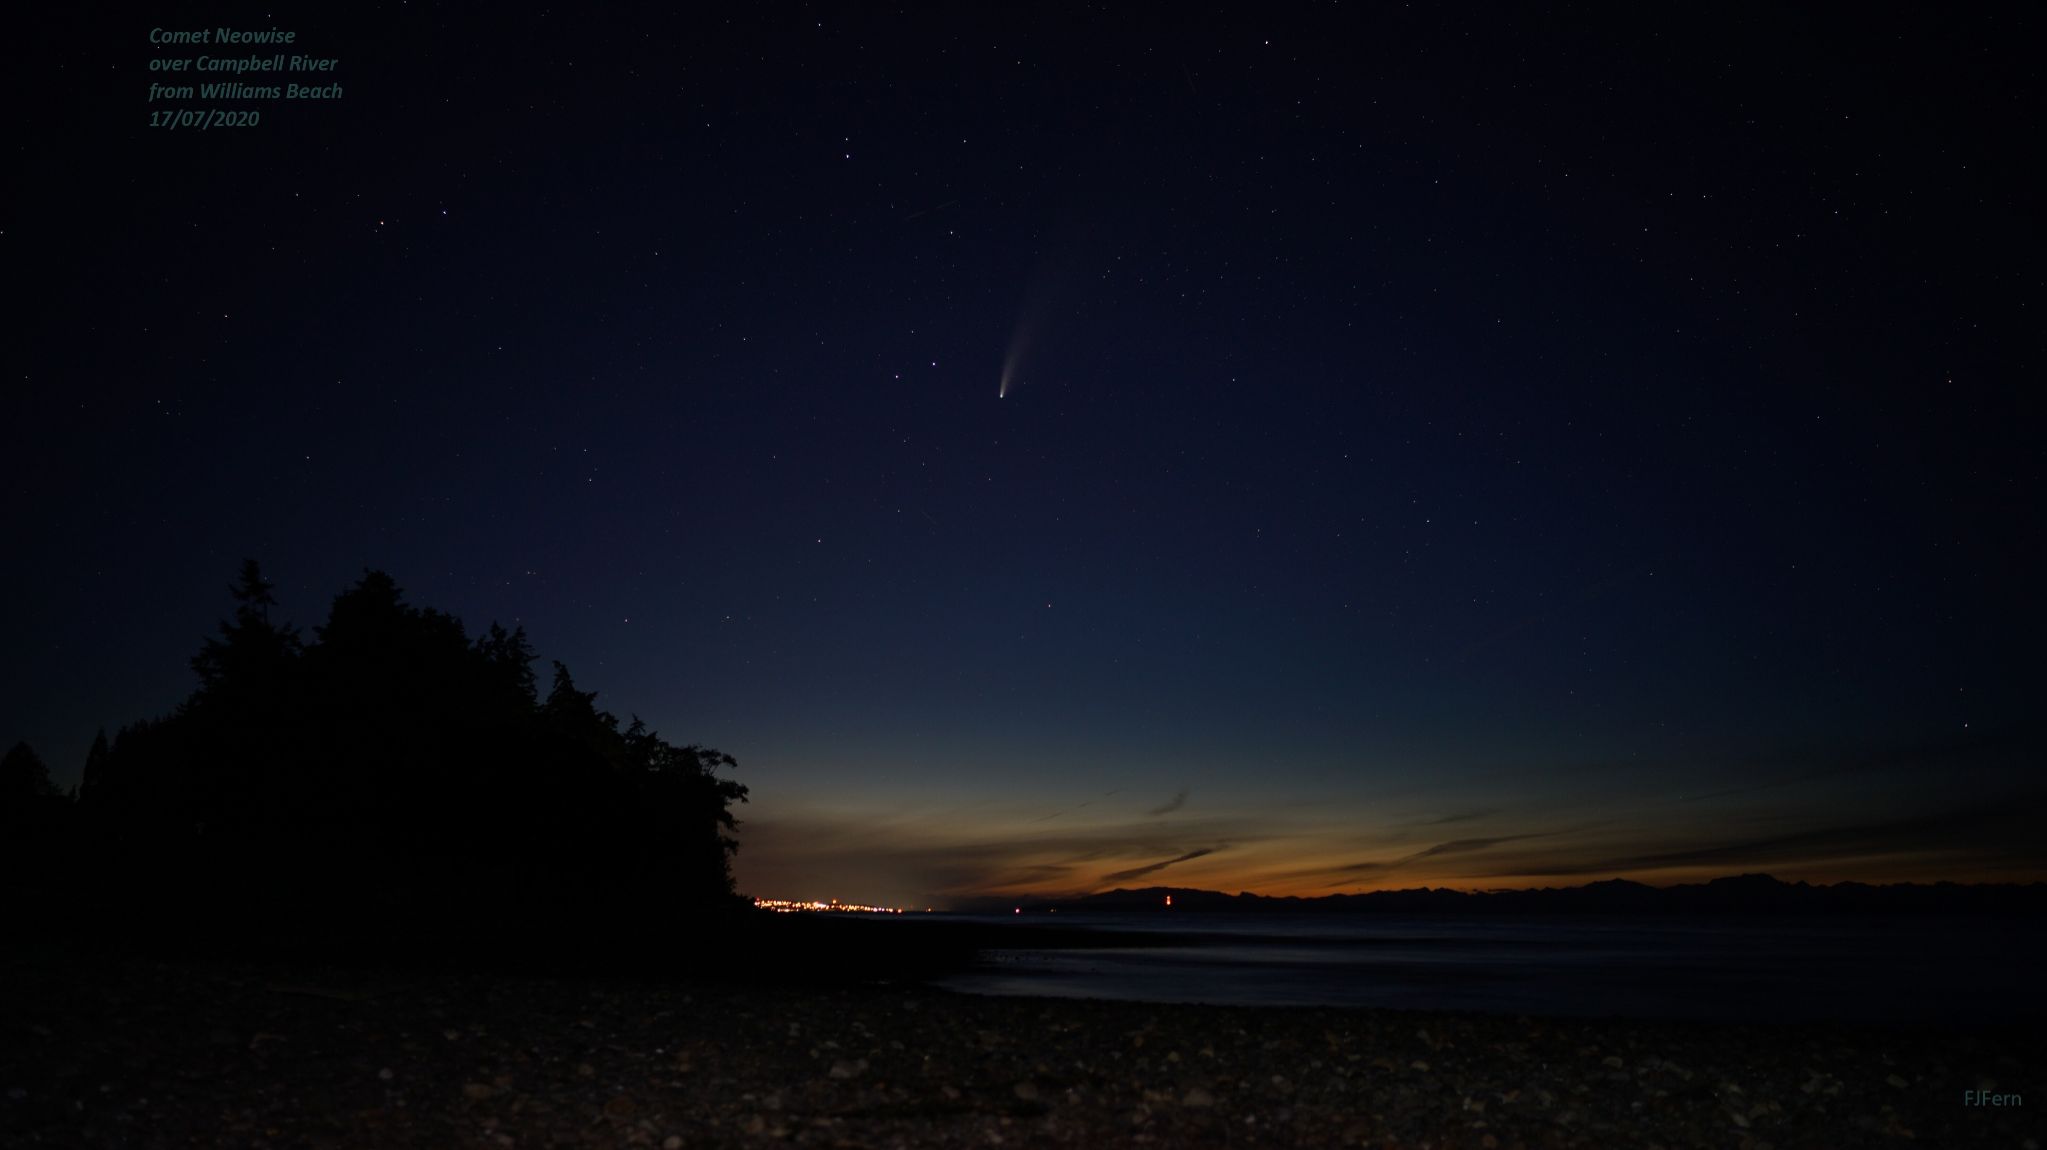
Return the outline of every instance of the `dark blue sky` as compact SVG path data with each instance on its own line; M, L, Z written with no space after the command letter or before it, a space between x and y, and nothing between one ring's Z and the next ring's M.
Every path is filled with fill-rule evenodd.
M3 739L28 738L69 782L93 733L174 707L240 558L261 558L301 626L368 566L477 628L514 619L613 709L735 754L752 789L738 872L749 894L926 902L997 889L1084 890L1136 879L1282 892L1433 883L1475 886L1762 871L1817 879L2041 876L2039 672L2041 257L2029 142L2041 109L2023 13L1866 9L1852 25L1779 11L1199 11L1156 22L1134 11L780 8L719 16L362 5L343 16L240 16L212 6L57 16L23 82L68 94L10 141L18 183L1 240L18 302L0 442L7 466ZM292 27L306 51L339 57L340 101L271 104L259 129L180 136L146 128L151 26Z

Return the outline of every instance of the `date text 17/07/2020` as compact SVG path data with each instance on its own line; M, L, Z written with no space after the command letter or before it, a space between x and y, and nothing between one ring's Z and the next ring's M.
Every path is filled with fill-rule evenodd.
M261 110L207 108L202 109L164 110L151 112L149 126L154 129L175 131L180 129L203 131L215 128L256 127L262 122Z

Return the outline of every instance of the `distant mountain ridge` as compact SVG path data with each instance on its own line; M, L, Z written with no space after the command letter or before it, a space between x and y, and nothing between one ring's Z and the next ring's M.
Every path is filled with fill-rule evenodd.
M1122 889L1062 899L999 900L977 899L960 910L990 912L1059 910L1068 912L1162 910L1185 911L1519 915L1540 914L1667 914L1681 916L1740 914L2039 914L2047 911L2047 883L2003 884L1912 883L1879 885L1849 882L1827 885L1784 882L1766 874L1748 874L1662 888L1619 878L1572 887L1466 892L1441 887L1308 897L1237 894L1177 887Z

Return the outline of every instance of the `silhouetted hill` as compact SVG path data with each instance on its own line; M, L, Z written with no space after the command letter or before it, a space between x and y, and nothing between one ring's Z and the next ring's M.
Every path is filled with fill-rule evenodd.
M1619 878L1572 887L1470 892L1438 887L1302 898L1167 887L1122 889L1065 899L1014 901L981 900L960 909L998 913L1021 907L1026 913L1056 908L1061 911L1247 912L1500 915L1605 914L1693 916L1711 915L1930 914L2038 914L2047 911L2047 883L2011 884L1908 883L1888 885L1787 883L1762 873L1718 878L1705 883L1657 887Z

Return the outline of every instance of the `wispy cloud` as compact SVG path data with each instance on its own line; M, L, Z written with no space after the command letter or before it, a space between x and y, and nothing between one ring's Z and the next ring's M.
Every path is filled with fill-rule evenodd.
M1551 837L1564 833L1558 830L1445 841L1395 858L1367 860L1349 864L1308 868L1287 873L1286 878L1337 877L1326 885L1333 887L1353 885L1362 880L1382 876L1422 860L1483 851L1506 843Z
M1406 824L1410 826L1440 826L1480 819L1498 813L1497 808L1485 808L1452 813L1437 818Z
M1220 848L1201 848L1186 853L1178 857L1131 869L1112 873L1103 876L1103 882L1126 881L1147 876L1173 865L1210 855Z
M1743 869L1819 863L1848 858L1861 859L1892 857L1901 861L1961 850L1980 857L1984 864L2025 863L2037 867L2047 862L2047 852L2037 834L2038 816L2043 807L2038 798L2028 803L1967 808L1932 816L1836 824L1780 833L1720 838L1672 848L1582 857L1519 859L1518 873L1568 876L1603 873L1636 873L1693 868Z
M1106 798L1121 793L1120 789L1103 793L1095 799L1090 799L1073 806L1056 811L1030 821L1034 823L1043 823L1073 813L1091 806L1099 798Z
M1557 832L1538 832L1480 838L1463 839L1440 843L1399 859L1402 864L1444 855L1466 853L1483 850L1505 843L1530 839L1549 837Z
M1189 789L1181 788L1175 796L1164 804L1147 812L1151 816L1160 816L1174 812L1182 808L1188 800L1190 793Z

